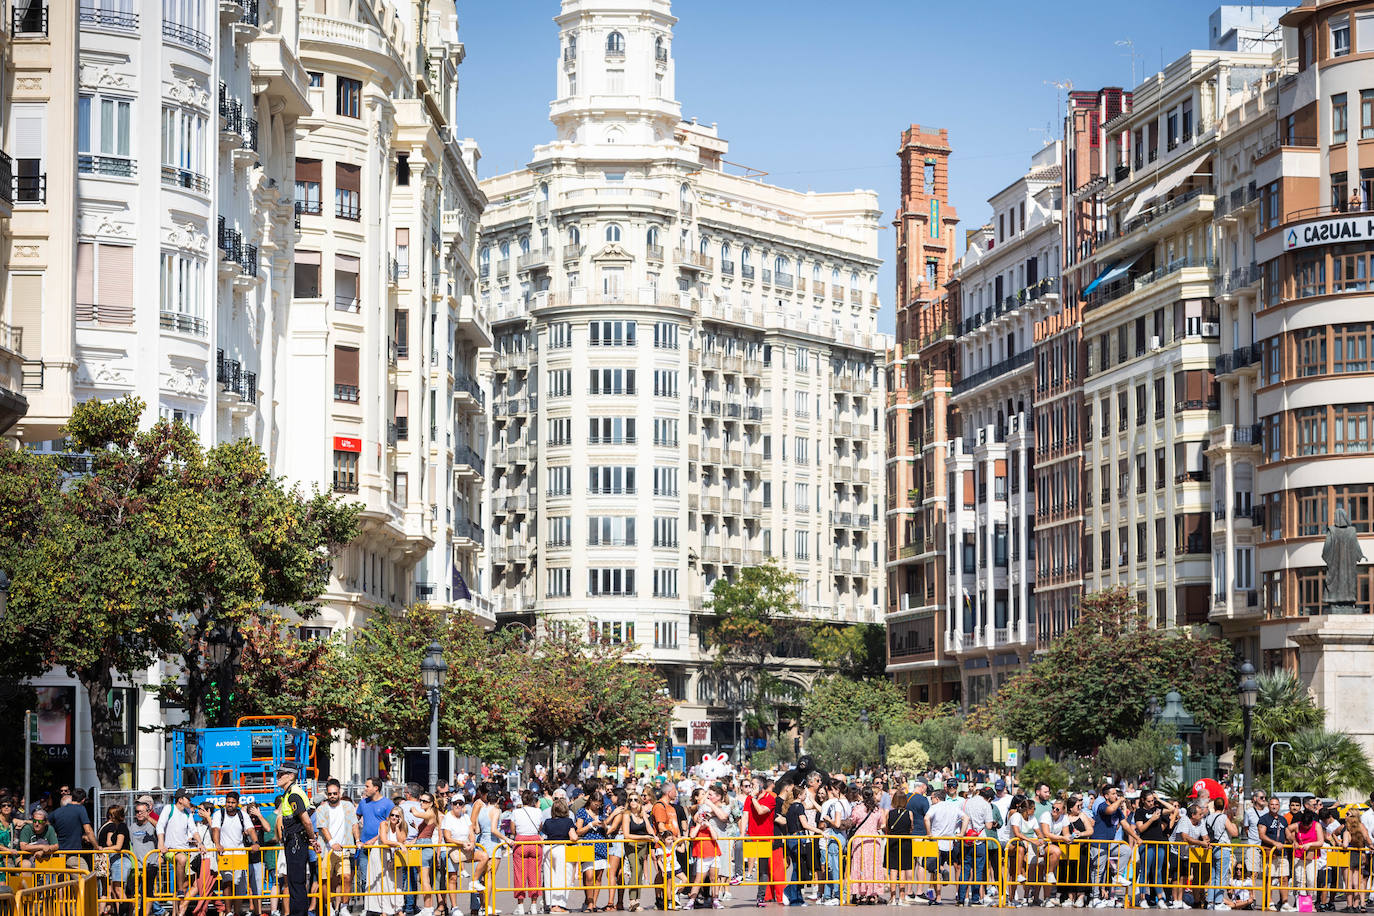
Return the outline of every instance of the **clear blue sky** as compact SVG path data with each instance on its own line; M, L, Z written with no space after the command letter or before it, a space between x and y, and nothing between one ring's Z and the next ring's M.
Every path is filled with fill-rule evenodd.
M893 229L898 174L895 150L901 131L911 123L948 128L954 153L951 166L952 199L962 219L959 236L988 218L986 198L1019 176L1050 128L1058 135L1061 91L1045 83L1071 81L1076 89L1131 85L1132 59L1121 39L1134 42L1136 81L1191 48L1207 46L1207 18L1218 3L1175 0L1116 3L1082 0L1034 3L976 0L938 4L929 0L789 0L675 0L677 93L685 117L716 124L731 145L729 160L768 171L771 183L812 190L874 189L884 212L879 250L886 263L880 283L883 329L891 330L893 310ZM467 47L459 104L459 133L477 139L483 151L483 177L525 165L533 146L552 138L548 114L558 53L557 0L457 0L461 38Z

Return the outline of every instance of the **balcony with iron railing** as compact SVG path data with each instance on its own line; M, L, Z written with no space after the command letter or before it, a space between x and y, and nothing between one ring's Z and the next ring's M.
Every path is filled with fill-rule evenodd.
M161 330L167 330L203 337L208 333L208 324L205 318L175 311L163 310L160 313L159 322Z
M165 39L196 50L208 55L211 50L210 38L208 34L192 27L164 19L162 23L162 34Z
M88 154L77 155L77 166L80 174L127 178L135 177L137 173L137 164L135 160L125 157Z
M359 401L359 386L346 384L335 383L334 388L334 398L335 402L356 403Z
M205 176L178 166L164 164L161 168L161 180L163 185L188 190L207 195L209 194L209 182Z

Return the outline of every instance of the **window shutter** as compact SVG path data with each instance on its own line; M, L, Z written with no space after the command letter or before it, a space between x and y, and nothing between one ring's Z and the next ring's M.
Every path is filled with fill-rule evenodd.
M357 387L359 383L359 349L352 347L334 346L335 366L335 384Z
M316 251L310 251L298 249L294 253L294 260L297 265L312 266L319 266L321 263L321 253Z
M408 246L409 242L409 229L404 227L395 229L396 235L396 245L399 247Z
M15 159L41 159L43 155L45 119L41 111L26 111L21 113L16 110L13 114Z
M395 392L395 419L408 418L409 391L405 390L399 390Z
M12 314L14 318L14 326L22 330L21 354L34 360L42 355L42 328L43 274L38 274L12 275L11 284Z
M971 505L975 503L976 499L976 491L974 473L970 471L963 472L964 482L964 501L966 505Z
M336 186L337 190L357 192L360 190L360 166L343 163L336 163Z
M133 307L133 247L102 245L99 250L99 301L100 305Z
M322 164L320 160L310 159L296 159L296 177L298 181L319 183L322 179Z
M342 272L355 274L359 273L360 267L360 259L354 256L338 254L336 257L336 270Z
M78 244L76 263L76 303L81 306L95 303L94 294L94 243L84 242Z

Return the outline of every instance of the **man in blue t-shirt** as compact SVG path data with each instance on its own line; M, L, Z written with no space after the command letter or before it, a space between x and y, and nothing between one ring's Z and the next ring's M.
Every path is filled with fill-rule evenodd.
M1124 815L1123 804L1119 789L1112 784L1103 788L1092 814L1094 824L1091 837L1090 856L1090 867L1096 892L1100 899L1110 900L1112 896L1110 877L1111 849Z
M359 845L366 845L374 842L378 834L380 824L387 819L394 805L393 801L384 795L380 780L369 776L365 782L363 797L356 805L356 813L359 819Z

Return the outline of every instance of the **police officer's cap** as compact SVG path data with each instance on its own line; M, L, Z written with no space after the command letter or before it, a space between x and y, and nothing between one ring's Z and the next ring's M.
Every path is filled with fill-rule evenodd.
M282 765L277 768L277 775L289 775L293 777L298 776L298 769L292 765Z

